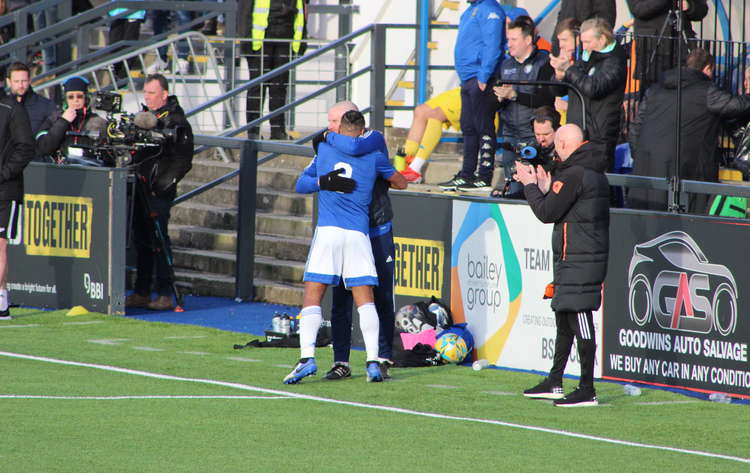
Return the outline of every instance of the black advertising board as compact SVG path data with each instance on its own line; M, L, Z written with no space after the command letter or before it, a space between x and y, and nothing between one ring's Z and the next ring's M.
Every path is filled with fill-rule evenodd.
M9 242L8 258L9 262L8 288L12 302L20 305L47 308L64 308L80 305L91 311L115 314L124 314L126 221L127 209L126 186L127 172L122 169L65 166L31 163L24 172L25 196L17 237Z
M750 341L750 271L744 246L750 236L750 224L742 220L732 220L653 213L641 214L613 210L610 229L611 241L609 268L604 290L603 377L607 379L638 381L705 392L723 392L736 396L750 398L750 368L748 348Z
M432 295L448 303L450 295L450 256L452 232L452 196L435 195L423 193L390 192L394 211L395 277L395 289L396 309L421 299L429 299Z
M428 300L433 295L444 300L449 306L450 290L450 251L453 196L434 195L422 193L391 191L390 196L394 213L393 226L395 253L394 277L395 287L394 293L396 311L404 305L413 303L420 300ZM363 346L356 310L353 310L353 327L352 340L355 345ZM330 319L331 291L328 289L322 303L324 318Z

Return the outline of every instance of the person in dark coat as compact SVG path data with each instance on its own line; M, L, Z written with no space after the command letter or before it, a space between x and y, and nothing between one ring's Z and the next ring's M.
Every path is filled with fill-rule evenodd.
M698 48L691 52L681 73L682 97L681 118L680 177L684 179L718 182L718 139L723 119L737 117L750 111L750 95L734 96L716 87L711 80L713 72L713 58L705 50ZM634 161L634 174L655 177L673 176L675 171L676 143L677 69L666 72L663 82L652 87L640 105L636 119L631 124L629 138ZM629 194L628 201L632 208L655 210L667 210L667 192L633 188ZM706 195L691 194L687 211L701 213L705 211Z
M30 69L25 63L15 62L8 67L6 81L12 97L25 108L31 124L32 136L37 134L42 128L50 117L55 116L59 113L57 108L52 101L34 92L31 86Z
M553 262L553 290L551 306L555 313L557 329L553 365L548 377L538 385L525 391L524 396L532 398L555 399L555 406L594 406L598 404L593 382L596 347L592 312L600 308L602 288L607 269L609 245L609 186L605 174L606 162L601 156L601 148L584 140L581 129L572 123L559 128L555 137L555 149L560 159L549 175L542 166L533 167L519 163L514 178L523 184L526 198L536 217L544 223L554 223L552 238ZM571 351L574 337L576 338L581 366L581 374L578 388L563 397L562 381L564 370Z
M607 21L611 25L615 24L617 15L616 8L616 0L562 0L558 14L557 21L558 25L563 20L569 18L573 18L580 23L593 18L601 18Z
M82 136L84 132L94 132L103 138L106 131L106 120L92 111L89 106L90 98L88 94L88 81L80 76L73 76L65 81L63 85L65 100L64 112L50 123L48 127L42 130L35 136L37 147L37 157L44 161L53 160L59 162L74 153L70 148L79 148L79 156L83 157L83 150L93 148L98 137L88 136ZM81 133L80 135L75 135L68 132Z
M668 20L668 14L676 7L675 0L626 0L634 19L634 32L636 36L636 51L635 55L636 69L636 78L641 80L641 91L644 92L652 84L661 80L664 72L677 67L676 54L676 40L684 34L688 41L696 36L691 24L694 21L700 21L707 15L708 9L707 0L680 0L680 13L682 17L682 32L676 30L677 26L672 20L665 25ZM689 44L684 42L683 51L683 58L687 56ZM657 40L663 28L663 37L661 41Z
M176 96L169 95L167 79L162 75L154 74L146 77L143 88L144 112L153 113L156 118L155 130L180 130L161 147L141 150L136 154L134 161L139 164L136 173L144 187L143 198L134 199L133 222L133 240L137 255L137 271L134 292L126 298L125 307L138 307L164 311L173 309L173 274L155 239L153 224L157 222L162 232L167 255L171 255L171 245L168 229L171 205L176 195L177 184L191 168L194 149L194 139L192 129ZM156 273L155 289L158 294L157 300L150 300L153 269Z
M34 143L28 115L25 109L13 98L7 97L0 100L0 142L2 146L0 153L0 255L0 320L11 320L7 287L8 262L7 251L9 241L15 238L19 229L20 215L23 209L23 171L34 156Z
M555 69L557 79L574 86L582 92L584 104L573 90L569 91L569 101L567 117L567 123L573 123L584 129L583 105L585 105L585 128L588 139L602 148L602 155L607 161L609 170L613 170L614 160L614 152L620 130L620 120L627 74L625 51L615 41L611 26L604 20L596 18L584 22L581 26L580 40L583 51L581 58L572 63L569 55L563 52L558 56L551 57L550 62Z

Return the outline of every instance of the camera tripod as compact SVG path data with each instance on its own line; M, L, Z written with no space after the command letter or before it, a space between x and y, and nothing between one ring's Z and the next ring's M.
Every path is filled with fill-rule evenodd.
M687 36L683 26L683 18L681 8L681 0L675 0L675 3L669 11L662 24L659 32L656 38L656 42L654 46L647 64L644 76L649 77L652 69L655 65L657 54L662 43L667 38L671 38L671 36L667 36L667 27L672 25L673 31L677 32L677 58L676 63L679 67L682 62L682 44L689 45ZM670 63L670 68L673 66Z
M155 247L152 248L157 258L163 258L167 268L170 281L171 288L174 294L176 303L174 310L176 312L184 312L184 303L183 296L176 284L176 280L171 251L166 242L166 236L158 219L159 213L155 212L149 198L146 187L146 178L135 171L133 184L134 190L132 197L133 201L131 207L131 213L130 217L132 230L133 214L135 211L135 199L139 199L142 204L146 214L146 222L151 226L153 240L151 244L156 243ZM153 267L148 270L153 272Z

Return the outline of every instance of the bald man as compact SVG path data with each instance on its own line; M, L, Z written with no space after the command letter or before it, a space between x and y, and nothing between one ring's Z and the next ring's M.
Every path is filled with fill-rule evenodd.
M554 223L552 238L553 259L552 308L555 312L557 332L553 365L548 377L536 386L523 392L529 398L553 399L556 406L565 407L598 405L593 379L596 346L592 313L601 306L601 287L606 274L609 242L609 187L605 172L608 162L601 148L583 141L583 133L577 125L569 124L558 129L555 138L555 151L560 159L549 174L539 165L536 169L519 161L514 179L523 184L525 197L537 218L544 223ZM577 339L579 358L581 362L581 374L578 388L565 396L562 384L564 370L575 338Z
M369 211L369 236L379 282L378 286L373 287L374 298L379 320L378 360L383 378L390 379L390 368L392 364L395 322L394 291L395 250L393 241L392 224L393 213L390 199L388 195L389 183L382 179L378 179L375 184ZM331 318L332 341L334 354L334 364L324 377L328 380L339 380L351 378L351 370L349 362L352 330L352 293L340 285L333 288ZM389 155L383 134L376 130L369 130L359 137L354 138L340 134L341 118L346 112L359 109L352 101L342 101L329 108L328 117L328 132L320 135L312 141L317 153L317 145L324 141L339 151L351 155L357 156L377 151ZM309 193L318 191L314 182L308 189ZM319 189L325 189L326 182L319 182ZM337 175L335 180L348 179ZM343 189L328 189L343 191Z

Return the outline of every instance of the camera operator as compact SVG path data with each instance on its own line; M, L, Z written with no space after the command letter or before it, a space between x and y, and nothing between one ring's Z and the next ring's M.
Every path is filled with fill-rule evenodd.
M88 90L89 81L82 77L74 76L65 81L63 85L64 97L63 113L52 122L52 125L36 134L37 157L51 157L54 161L61 163L67 158L83 158L85 149L92 149L97 141L106 131L106 120L91 111Z
M144 111L152 113L156 119L152 127L156 130L177 130L161 146L141 149L135 154L137 185L143 186L145 192L135 194L133 215L133 238L137 256L137 273L134 292L126 300L126 307L141 307L153 310L169 310L173 308L173 274L165 256L161 253L161 247L155 235L154 225L158 225L171 261L171 246L168 234L168 225L171 203L175 198L177 184L191 168L194 148L192 130L176 97L169 95L167 79L160 74L153 74L146 77L143 90L145 103ZM155 289L159 297L152 302L150 298L153 268L156 268ZM146 195L147 203L138 196Z
M520 161L527 165L542 166L547 172L551 171L555 157L555 150L554 143L556 131L560 126L560 114L550 106L542 106L533 111L531 123L535 139L528 143L518 143L514 145L510 143L503 143L502 148L515 156L513 162L508 169L509 174L504 182L499 182L496 188L490 193L490 197L501 198L524 198L518 195L510 193L512 175L516 173L516 162Z

